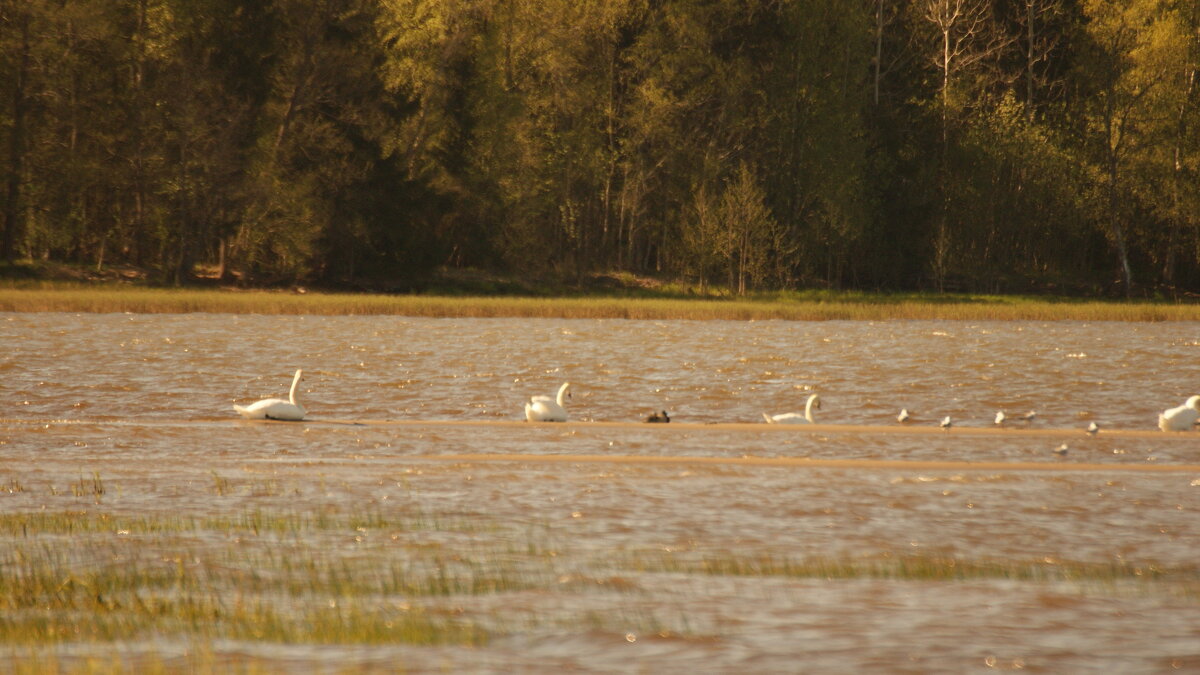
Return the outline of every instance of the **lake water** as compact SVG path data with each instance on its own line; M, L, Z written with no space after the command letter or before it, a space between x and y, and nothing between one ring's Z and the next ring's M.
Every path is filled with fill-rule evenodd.
M112 487L100 508L112 513L220 513L255 509L388 508L399 501L426 512L505 523L535 523L559 550L556 568L564 577L612 580L594 587L437 599L492 631L487 647L310 647L246 643L215 645L217 653L249 654L292 669L386 669L400 660L411 670L839 671L951 672L991 667L1039 672L1200 670L1200 596L1194 576L1188 594L1094 591L1068 585L996 579L943 582L704 575L601 569L608 558L676 551L708 556L862 559L930 552L967 559L1142 564L1195 569L1200 534L1199 432L1164 434L1155 430L1157 413L1200 391L1200 323L725 322L180 315L0 314L0 483L20 482L26 490L0 493L0 511L79 508L54 486L96 472ZM553 394L564 380L573 383L568 411L577 422L634 422L665 408L672 425L517 425L529 394ZM305 369L299 397L310 417L292 424L241 421L230 406L268 396L285 397L295 368ZM809 393L821 394L817 422L856 427L836 434L730 427L727 423L761 423L763 413L800 412ZM911 429L931 429L946 415L958 429L993 429L994 412L1038 412L1033 422L1009 421L1014 433L887 433L902 406L912 413ZM216 499L211 488L214 474L237 481L280 480L287 490L235 490ZM843 467L754 466L738 458L858 459ZM1078 466L1083 470L973 470L961 461ZM568 455L567 461L461 459L482 455ZM595 455L674 458L663 464L595 461ZM502 527L470 544L499 546L511 533ZM952 463L940 468L872 464L883 460ZM1103 426L1095 438L1081 431L1092 420Z

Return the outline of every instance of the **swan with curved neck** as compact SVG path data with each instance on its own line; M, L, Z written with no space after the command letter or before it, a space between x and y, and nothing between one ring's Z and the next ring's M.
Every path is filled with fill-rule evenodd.
M296 400L297 387L302 377L302 370L298 369L295 373L289 394L289 400L271 398L260 400L248 406L233 405L234 409L246 419L264 419L298 421L303 419L306 414L305 409Z
M803 416L797 413L785 413L772 416L763 412L763 417L767 423L778 424L815 424L812 412L814 408L820 409L820 399L817 394L813 394L808 397Z
M525 413L527 421L536 422L566 422L568 417L564 406L565 398L571 395L566 392L571 383L565 381L559 389L555 399L542 395L533 396L525 405Z
M1159 415L1158 424L1159 428L1164 431L1184 431L1191 430L1200 417L1200 395L1190 397L1183 405L1166 410Z

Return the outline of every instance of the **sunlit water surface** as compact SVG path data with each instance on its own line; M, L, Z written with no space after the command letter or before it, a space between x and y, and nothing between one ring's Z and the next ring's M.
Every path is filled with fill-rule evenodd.
M1194 566L1200 539L1200 474L1120 471L909 470L893 467L808 468L725 465L439 461L438 455L491 454L752 457L1184 465L1200 464L1200 433L1116 438L1081 431L1092 420L1109 429L1153 430L1158 412L1200 391L1200 325L1195 323L727 322L184 315L0 314L0 482L54 486L96 472L111 486L102 508L113 513L214 513L254 509L387 508L398 503L427 512L534 525L557 546L562 575L591 578L606 557L680 550L712 555L850 558L932 552L972 559ZM1077 587L1003 580L944 582L739 577L608 570L594 589L505 593L440 600L497 636L485 647L312 647L229 642L213 646L218 652L255 656L291 669L471 670L918 672L995 668L1040 672L1200 670L1200 600L1153 593L1083 592ZM579 421L636 421L665 408L676 423L761 422L763 413L801 411L809 393L821 394L820 423L891 426L903 406L925 427L949 415L959 427L990 427L996 410L1038 416L1016 428L1080 429L1065 457L1054 453L1060 437L848 433L826 434L640 426L346 424L350 421L518 421L529 394L551 394L567 379L572 383L571 416ZM285 397L296 367L305 371L300 394L310 420L293 424L243 422L230 406L268 396ZM0 493L4 512L71 507L45 489ZM278 480L288 489L213 494L216 475Z

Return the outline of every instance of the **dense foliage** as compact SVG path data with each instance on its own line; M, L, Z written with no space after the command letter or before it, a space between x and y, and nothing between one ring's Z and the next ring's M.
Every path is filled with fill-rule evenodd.
M309 281L389 287L412 282L440 265L571 280L599 270L680 276L733 289L827 287L1131 293L1152 289L1200 290L1200 8L1195 0L0 0L0 258L148 267L168 283L184 283L199 269L251 283Z

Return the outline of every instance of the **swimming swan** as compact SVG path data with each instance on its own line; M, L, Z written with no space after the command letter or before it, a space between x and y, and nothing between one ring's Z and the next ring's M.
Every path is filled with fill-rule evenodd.
M805 413L801 415L797 413L787 413L771 416L763 412L763 417L767 423L776 424L811 424L815 423L812 413L813 408L820 409L820 400L818 394L813 394L808 397L805 409Z
M298 369L295 373L288 400L273 398L264 399L244 407L236 404L232 407L246 419L265 419L299 421L303 419L306 413L305 409L296 401L296 391L302 376L302 370Z
M1159 428L1164 431L1189 431L1200 417L1200 395L1190 397L1183 405L1166 410L1159 415L1158 424Z
M555 400L543 395L532 396L530 401L525 404L525 413L527 421L536 422L566 422L568 417L564 405L564 398L570 396L567 392L570 382L564 382L559 389Z

